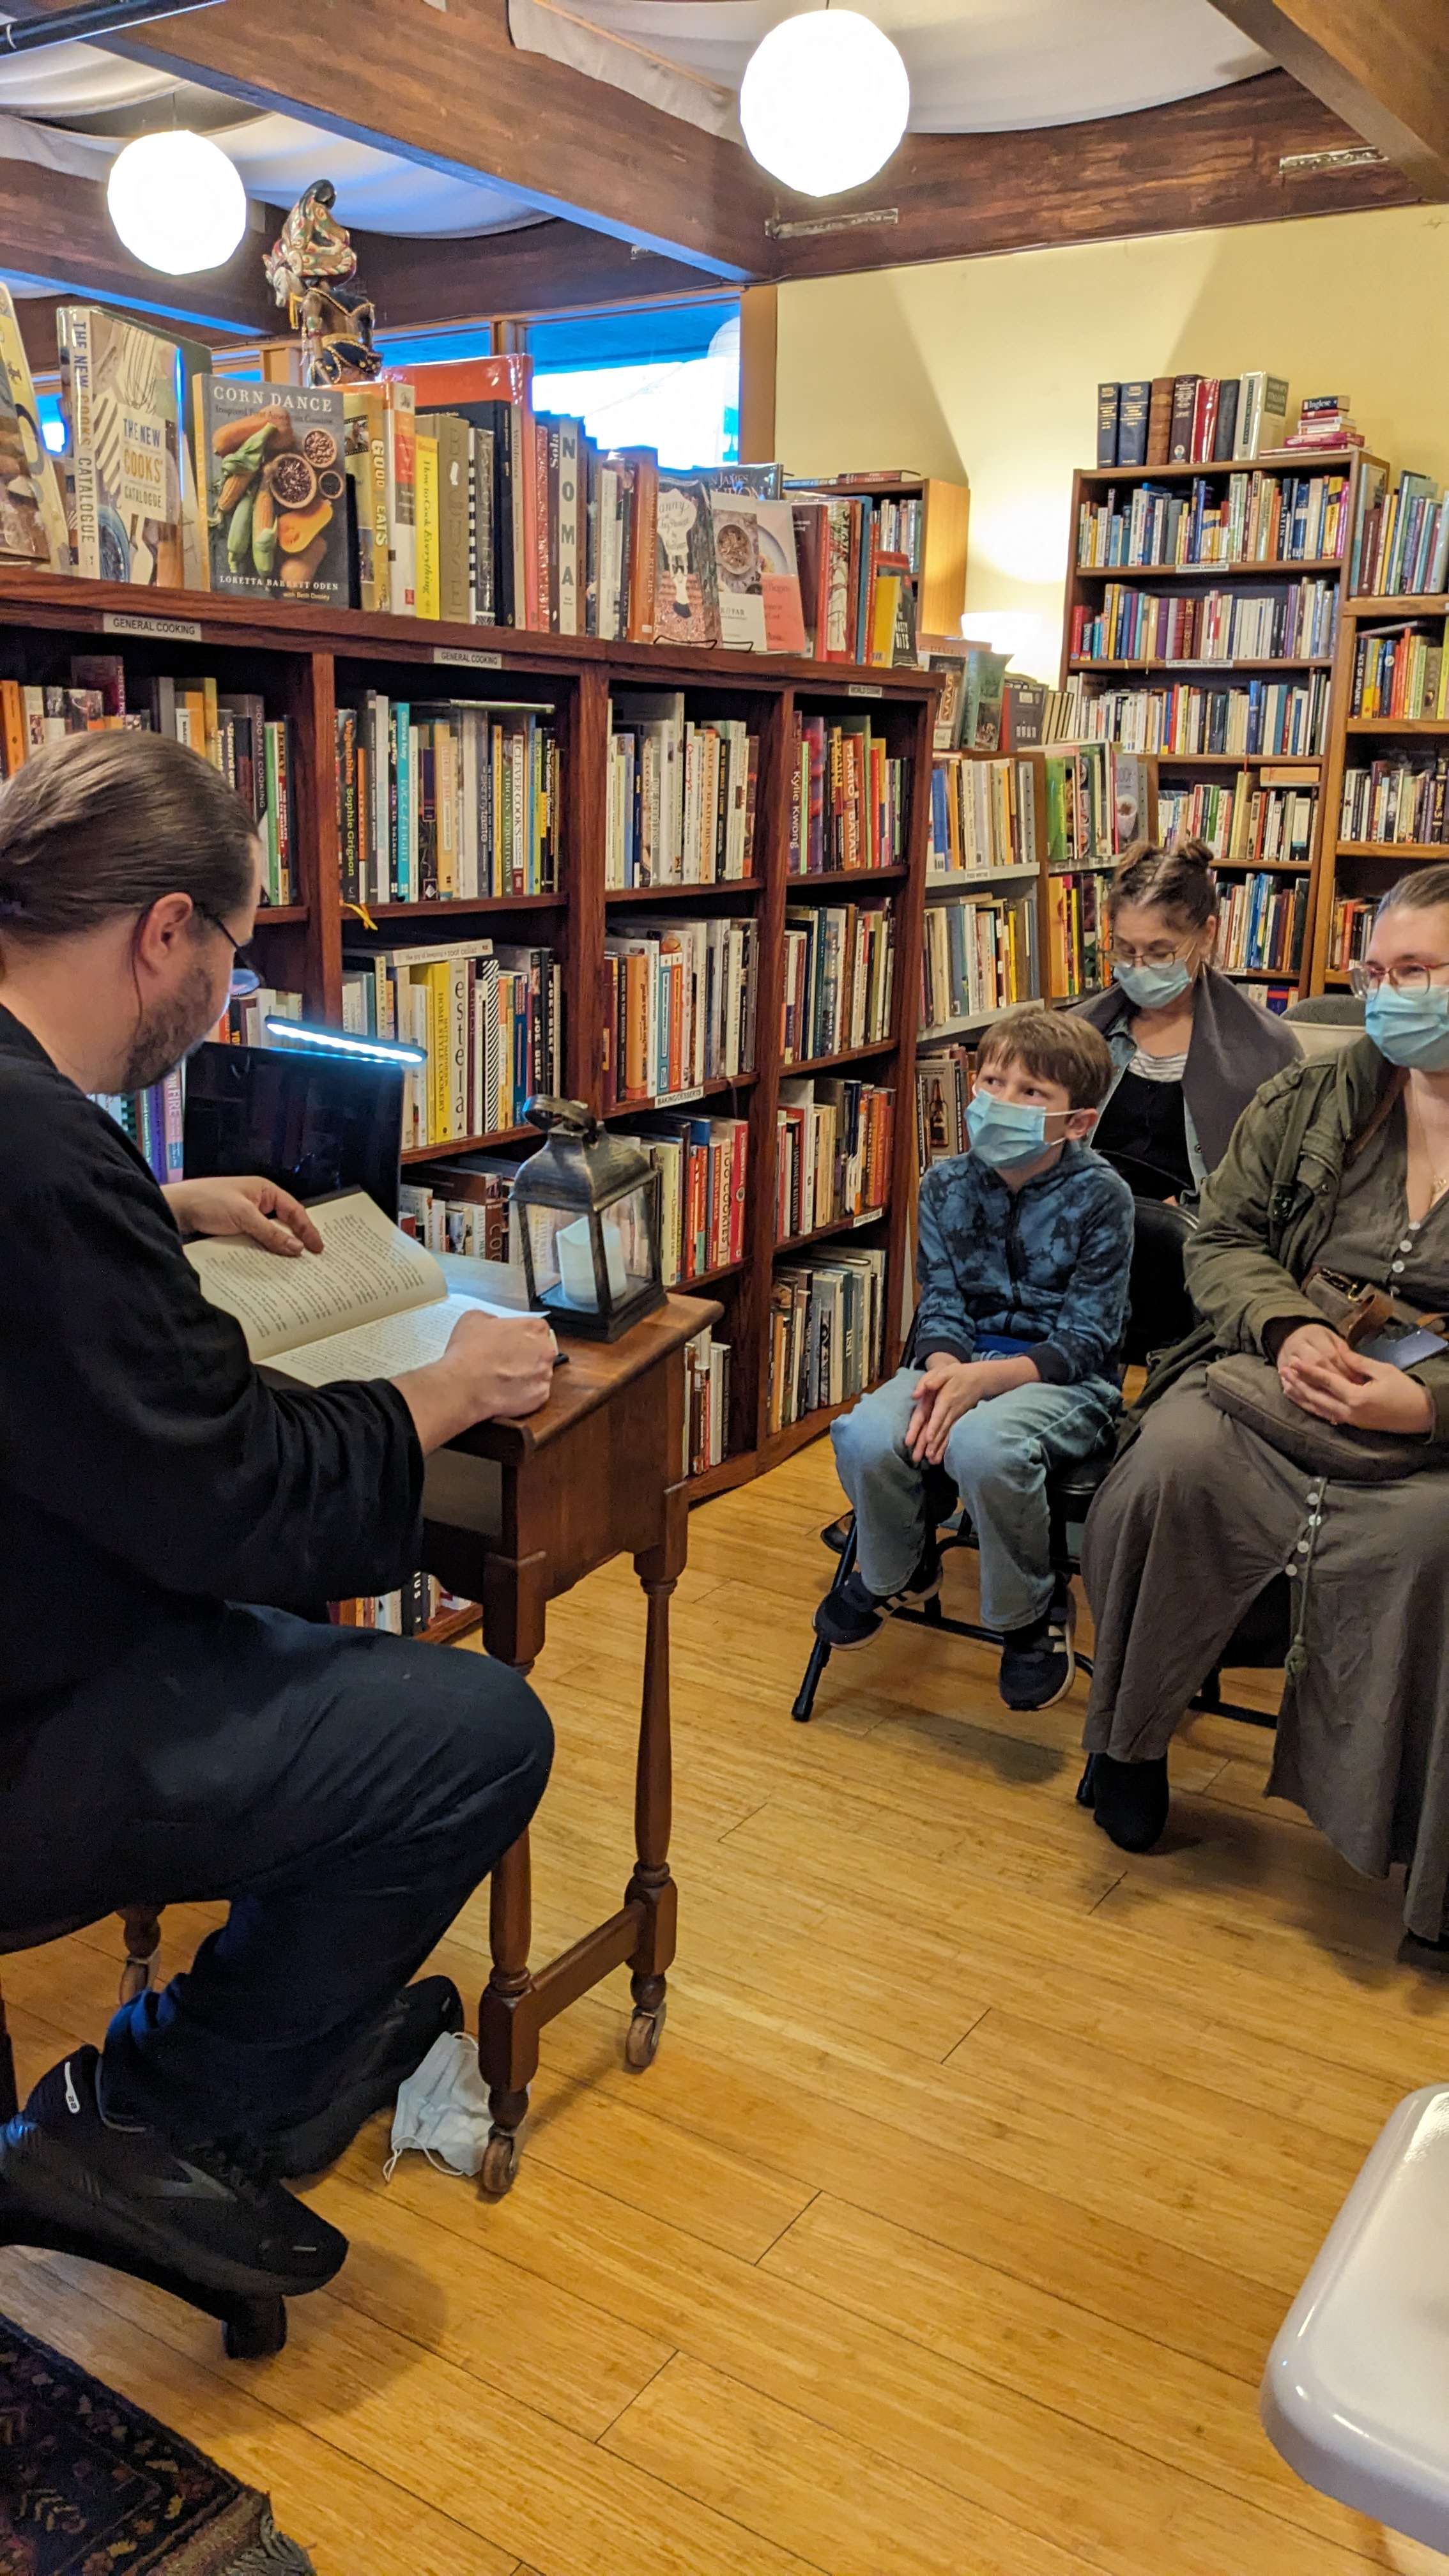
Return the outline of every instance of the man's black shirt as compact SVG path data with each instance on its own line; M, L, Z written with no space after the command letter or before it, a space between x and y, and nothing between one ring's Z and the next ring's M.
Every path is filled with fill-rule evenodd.
M254 1371L238 1323L206 1302L168 1206L145 1161L112 1120L60 1073L28 1030L0 1006L0 1739L40 1701L102 1669L169 1600L229 1600L298 1608L393 1588L419 1563L423 1461L407 1404L388 1382L281 1391Z

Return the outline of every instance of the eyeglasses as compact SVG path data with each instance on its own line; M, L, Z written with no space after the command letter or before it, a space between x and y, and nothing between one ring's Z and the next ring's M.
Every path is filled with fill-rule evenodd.
M1114 942L1107 952L1112 966L1121 965L1130 969L1139 966L1166 966L1180 961L1183 952L1180 943L1161 941L1140 950Z
M196 911L228 941L234 956L229 988L230 999L246 998L260 990L262 980L259 972L252 964L244 962L248 943L236 940L220 917L201 904L195 904Z
M1398 993L1423 994L1436 986L1437 979L1449 974L1449 960L1437 965L1408 964L1386 969L1371 963L1356 963L1349 967L1349 986L1354 995L1363 998L1376 994L1385 984Z

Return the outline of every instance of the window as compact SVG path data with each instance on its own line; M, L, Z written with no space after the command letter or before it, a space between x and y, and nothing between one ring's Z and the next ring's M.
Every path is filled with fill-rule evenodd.
M589 435L604 447L645 446L657 449L663 466L677 468L734 462L739 456L739 302L733 298L713 298L688 305L661 304L539 322L528 327L527 345L534 358L534 400L537 410L582 417Z

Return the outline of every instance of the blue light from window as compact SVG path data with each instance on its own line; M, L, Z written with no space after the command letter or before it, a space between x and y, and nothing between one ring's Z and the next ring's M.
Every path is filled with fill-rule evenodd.
M67 443L66 426L58 399L55 395L42 392L37 394L37 408L42 436L46 449L53 455L64 455Z

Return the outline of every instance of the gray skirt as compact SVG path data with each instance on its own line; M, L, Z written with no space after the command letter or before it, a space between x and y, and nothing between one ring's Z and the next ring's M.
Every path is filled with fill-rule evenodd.
M1141 1432L1098 1491L1086 1527L1081 1570L1096 1625L1095 1660L1085 1745L1127 1761L1163 1756L1188 1703L1269 1581L1282 1571L1291 1578L1300 1650L1284 1686L1268 1792L1296 1801L1354 1868L1381 1878L1395 1862L1407 1865L1405 1923L1431 1940L1444 1932L1449 1873L1449 1474L1434 1470L1374 1487L1315 1481L1206 1399L1199 1369L1145 1415Z

